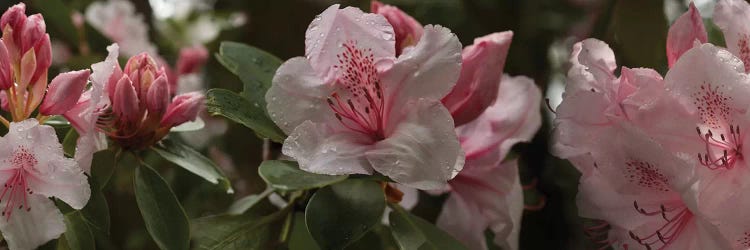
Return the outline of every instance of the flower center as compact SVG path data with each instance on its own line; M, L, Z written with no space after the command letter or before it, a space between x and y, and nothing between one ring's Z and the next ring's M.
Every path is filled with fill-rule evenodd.
M650 163L648 162L636 160L631 160L626 162L625 175L629 182L645 188L663 192L667 192L670 191L668 184L668 178Z
M6 217L8 221L13 211L16 207L20 210L25 207L27 212L28 211L32 210L28 204L27 195L33 194L33 192L28 186L26 171L36 167L38 162L33 154L25 147L21 146L14 150L12 157L9 163L12 167L12 176L6 181L0 194L0 201L6 200L6 205L2 212L2 216Z
M647 210L639 206L636 200L634 203L634 208L641 214L645 216L660 216L665 221L662 225L652 233L648 234L644 236L640 236L632 231L628 231L631 238L648 249L662 249L674 242L678 238L680 234L693 217L693 214L682 204L672 207L668 207L662 204L658 209Z
M700 128L696 128L699 136L705 144L706 152L705 154L698 153L698 158L700 163L711 170L715 170L720 168L731 169L734 167L736 162L743 159L742 150L743 143L744 138L740 132L740 126L729 125L729 136L725 136L725 133L719 134L718 139L709 128L704 135Z
M362 49L357 47L356 42L351 40L341 44L344 49L337 57L339 64L334 66L341 73L336 82L340 87L327 99L329 107L334 111L336 117L343 125L351 130L371 136L375 140L384 140L384 100L383 95L374 61L374 57L371 49Z

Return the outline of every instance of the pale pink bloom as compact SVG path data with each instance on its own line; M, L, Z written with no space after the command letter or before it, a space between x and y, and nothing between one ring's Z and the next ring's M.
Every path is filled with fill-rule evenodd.
M43 115L61 115L71 109L76 104L84 89L88 81L90 74L90 70L82 70L78 71L74 71L61 73L52 80L50 84L44 99L39 108L39 112Z
M423 32L423 26L415 19L394 6L388 5L375 0L372 0L370 12L384 16L394 29L395 37L396 55L401 55L405 48L416 45L422 36Z
M489 34L475 39L473 45L465 47L462 53L462 67L460 77L451 92L442 99L442 103L451 111L456 127L471 121L480 115L488 106L493 104L497 96L496 90L502 79L505 62L513 35L513 31L507 31ZM423 30L420 24L410 16L393 6L383 4L377 1L371 1L371 12L383 15L394 28L396 35L396 44L397 56L404 49L417 43L422 35Z
M747 2L740 0L719 0L715 6L713 21L723 32L727 47L729 51L741 59L744 64L744 68L746 72L750 71L750 6Z
M599 138L605 137L608 127L612 125L614 121L625 120L645 127L650 125L650 117L637 112L654 105L659 99L663 92L663 79L657 72L651 69L642 68L630 69L623 66L620 78L613 74L617 66L612 50L604 42L594 39L587 39L574 45L570 60L572 65L568 72L563 102L558 106L554 122L552 151L556 156L570 160L574 162L582 160L593 150L590 142ZM588 170L583 168L587 164L573 164L583 172Z
M91 68L93 72L90 77L91 81L91 87L82 94L75 106L65 113L63 115L77 131L79 135L76 146L75 158L81 168L90 173L91 162L94 153L107 148L107 143L105 135L97 127L98 120L99 116L111 106L109 96L107 93L106 87L110 81L114 81L117 74L121 75L120 68L117 60L118 54L118 47L116 43L107 47L109 54L105 60L101 62L93 64Z
M63 201L75 209L82 209L88 201L90 195L90 191L86 176L74 160L64 157L62 147L53 128L45 125L40 125L36 119L29 119L24 121L11 123L8 134L0 139L0 159L3 163L0 169L0 178L5 184L0 196L0 209L2 209L2 218L0 218L0 230L10 249L34 249L48 241L56 238L65 231L65 225L62 214L48 197L55 197Z
M743 145L748 141L745 132L750 122L748 115L750 88L750 77L745 73L742 60L725 50L709 44L704 44L690 50L683 55L666 75L665 86L674 102L687 110L687 114L665 123L687 124L676 128L669 134L682 142L678 144L668 144L671 150L682 156L695 167L696 181L689 195L694 198L698 209L708 220L720 225L719 231L738 249L750 247L747 237L750 233L750 224L734 223L741 218L734 207L743 210L748 207L738 207L737 204L748 204L745 192L750 174L750 166L743 156L749 153ZM718 6L723 5L721 1Z
M695 42L706 43L707 41L707 34L700 14L694 4L691 2L689 6L689 10L678 18L669 29L666 48L667 52L668 64L671 67L683 53L693 47Z
M199 46L187 47L181 49L179 55L176 65L177 74L180 75L195 73L199 72L205 63L208 58L208 50L204 46L198 45Z
M541 115L539 111L541 100L541 92L530 78L522 77L512 77L505 75L497 95L497 100L476 119L455 129L466 155L466 162L464 168L454 179L449 181L450 195L437 220L438 226L465 244L470 249L488 249L484 234L485 230L492 230L495 235L494 243L506 249L518 249L518 236L520 229L520 223L524 202L518 172L518 165L516 160L503 161L515 143L530 141L541 125Z
M87 7L84 15L87 22L98 31L115 43L118 43L124 56L130 57L145 52L153 56L157 55L157 49L150 41L148 34L148 26L144 21L143 15L136 13L135 7L130 1L116 0L110 0L106 1L97 1L92 3Z
M454 132L453 121L448 110L439 102L453 87L459 75L461 46L457 38L444 27L427 25L421 39L413 48L396 58L393 28L383 16L363 13L360 9L349 7L340 10L338 5L333 5L313 20L306 34L306 57L293 58L285 62L277 71L266 97L271 118L289 137L285 140L282 152L298 161L302 170L324 174L372 174L374 170L404 185L422 189L440 189L446 185L446 181L454 177L463 166L463 154Z

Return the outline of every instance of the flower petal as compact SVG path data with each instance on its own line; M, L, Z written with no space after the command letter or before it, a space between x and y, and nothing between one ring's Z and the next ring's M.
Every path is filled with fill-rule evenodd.
M416 46L400 56L390 69L386 70L381 76L384 94L388 103L388 109L397 110L404 108L407 102L420 98L439 100L443 98L455 85L460 73L461 56L461 45L457 37L446 28L439 26L427 25L419 42Z
M15 210L7 221L5 218L0 219L0 229L4 238L8 243L9 249L34 249L53 239L58 238L65 230L65 225L63 220L63 216L51 200L39 195L29 195L28 200L31 210ZM6 202L2 202L0 207L4 207Z
M505 31L491 34L475 39L474 44L464 48L462 55L462 66L460 76L455 86L449 94L441 100L451 112L453 116L457 126L471 121L481 114L486 108L494 103L498 93L494 91L500 85L506 58L511 42L513 35L513 31Z
M459 139L468 159L472 159L499 146L499 160L503 159L512 146L516 143L531 140L536 132L541 126L541 115L540 111L541 97L541 92L531 79L523 76L513 77L505 75L499 89L497 100L478 117L473 121L456 129Z
M388 5L375 0L371 1L371 12L378 14L383 15L393 27L395 34L396 55L400 55L404 48L415 45L420 40L423 30L423 26L415 19L394 6Z
M294 129L305 121L309 120L315 123L326 121L335 120L333 112L326 102L329 95L333 92L333 88L316 75L309 62L305 58L297 57L287 61L279 67L273 79L273 83L266 94L267 110L273 121L287 134L291 133Z
M600 92L614 88L612 82L616 79L612 72L616 69L617 66L613 52L607 44L597 39L586 39L574 45L570 60L572 66L567 73L566 88L566 95L578 91L588 91L594 89Z
M399 183L419 189L441 189L446 185L446 181L453 178L463 166L455 163L463 158L463 153L455 134L452 119L447 109L437 101L422 99L408 104L409 109L403 109L402 117L385 139L374 144L372 149L365 153L366 157L374 169Z
M671 67L683 53L693 47L697 39L701 44L707 42L707 35L701 16L693 2L691 2L688 11L679 17L669 29L666 48L667 52L668 64Z
M722 30L728 50L741 59L744 64L744 71L750 71L750 42L750 10L750 4L742 0L719 0L715 6L713 18L714 23Z
M344 49L341 45L348 41L355 41L358 47L370 49L376 62L382 58L391 58L395 56L395 37L393 29L386 19L381 15L366 13L357 8L349 7L339 10L339 4L331 6L313 20L308 27L305 37L305 54L317 75L327 82L331 80L335 72L334 66L340 61L337 57Z
M366 135L348 131L338 131L323 124L316 123L309 121L305 121L295 129L284 142L282 149L283 154L295 159L299 163L300 169L313 173L333 175L354 174L372 174L372 169L364 154L370 147L372 140Z

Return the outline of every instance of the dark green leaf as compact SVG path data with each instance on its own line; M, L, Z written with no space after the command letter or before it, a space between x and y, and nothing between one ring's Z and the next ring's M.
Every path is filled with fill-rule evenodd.
M194 249L248 249L252 250L275 249L276 241L283 220L288 210L283 210L276 213L263 217L252 214L234 215L223 215L206 217L193 220L194 244Z
M389 250L398 250L399 248L393 237L392 233L389 227L385 226L381 224L375 226L361 238L348 246L345 250L368 250L372 249Z
M272 79L276 70L282 63L280 59L273 55L260 49L244 44L232 42L221 42L220 49L217 60L229 70L240 78L244 86L242 94L251 104L265 108L265 95L272 83Z
M300 250L320 250L320 249L308 230L305 221L305 217L304 213L300 212L296 212L294 216L293 226L289 240L289 249Z
M307 205L305 214L307 227L315 240L322 249L342 249L351 243L359 239L375 225L380 222L385 206L385 196L382 189L378 183L371 181L350 179L321 189L314 194Z
M93 178L97 184L98 188L101 189L105 187L112 175L117 164L117 153L112 149L107 149L94 153L91 168L91 178Z
M273 193L273 189L269 188L260 194L252 194L235 201L228 209L227 213L233 215L237 215L242 214L265 198L272 193Z
M432 224L420 218L409 213L397 205L392 205L393 210L389 216L390 225L395 239L401 249L468 249L459 242L449 235Z
M346 175L326 175L310 173L299 169L299 168L296 162L275 160L269 160L261 163L261 164L258 170L261 177L273 188L285 191L311 189L325 186L345 180L348 176Z
M76 211L65 215L64 221L66 225L65 238L67 242L70 249L77 250L82 250L95 249L95 244L94 237L89 228L85 220L79 211Z
M89 201L86 205L80 212L81 214L92 230L96 230L106 235L109 235L110 227L110 217L108 204L106 199L104 195L98 187L98 185L91 185L92 191Z
M231 185L228 179L215 164L214 162L188 146L176 141L166 139L151 148L167 160L197 175L214 184L219 184L229 193L233 193Z
M75 155L77 140L79 136L76 130L71 128L68 132L63 140L62 146L65 154L71 157Z
M282 142L287 137L265 113L265 106L253 104L245 98L231 91L224 89L210 89L207 94L207 99L206 103L207 111L213 115L221 115L231 120L241 124L255 131L257 135L263 138L268 138L276 142Z
M188 249L189 245L190 230L188 220L184 210L167 183L157 172L147 165L142 165L136 168L134 179L135 195L137 204L145 223L146 228L158 246L162 249Z

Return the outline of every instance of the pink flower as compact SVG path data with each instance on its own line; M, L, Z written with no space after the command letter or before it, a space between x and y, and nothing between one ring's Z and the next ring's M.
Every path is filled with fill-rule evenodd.
M177 74L180 75L189 74L199 72L201 68L205 63L208 58L208 51L204 46L199 45L192 47L187 47L180 49L180 53L177 62L176 66Z
M395 37L396 55L401 55L405 48L416 45L422 36L423 32L423 26L415 19L394 6L384 4L378 1L374 0L371 3L371 12L377 14L384 16L394 29Z
M63 115L71 124L75 128L79 135L76 146L75 158L79 165L87 172L89 172L93 155L96 152L107 148L107 144L105 136L97 127L99 116L104 114L111 105L109 97L106 87L109 83L117 80L122 74L117 60L119 48L116 43L107 47L109 53L105 61L93 64L91 67L92 71L91 77L91 87L83 93L75 105Z
M462 168L464 158L454 132L453 121L447 109L438 101L450 91L458 78L460 69L460 44L456 37L445 27L427 25L417 46L396 58L393 28L382 15L364 13L358 9L350 7L339 9L339 5L333 5L317 17L310 25L306 34L306 57L293 58L285 62L277 71L266 97L270 118L289 136L284 143L282 152L298 161L302 170L324 174L371 174L376 171L408 186L423 189L440 189Z
M740 0L719 0L715 7L713 18L714 23L723 31L724 36L728 50L742 60L746 72L750 72L750 25L747 24L750 19L750 6L747 2Z
M11 123L8 134L0 139L0 158L4 163L0 169L0 178L5 184L0 196L0 207L3 217L0 221L0 230L10 249L34 249L48 241L56 238L65 231L63 216L49 197L55 197L63 201L75 209L82 209L90 197L90 191L86 176L74 160L64 157L62 147L53 128L49 126L41 125L35 118L16 123Z
M499 90L497 101L476 119L456 129L463 149L466 153L466 162L464 168L454 179L449 181L450 195L437 220L437 225L463 243L470 249L488 249L485 237L485 230L492 230L495 236L494 243L506 249L518 249L518 239L523 208L523 196L518 173L518 165L516 160L503 161L514 144L531 140L541 125L541 115L539 111L541 100L541 92L530 78L505 76Z
M695 42L706 43L707 41L707 34L701 18L700 14L694 4L691 1L688 11L678 18L670 28L667 37L667 52L668 64L671 67L683 53L693 47Z
M457 127L478 117L488 106L492 105L497 97L497 89L501 81L505 61L513 35L512 31L505 31L491 34L475 39L474 44L466 47L462 53L462 67L460 76L455 86L448 95L442 98L442 102L451 113ZM420 24L410 16L393 6L383 4L377 1L371 1L371 12L383 15L394 28L396 35L396 44L397 56L404 49L417 43L422 35L423 30Z
M84 13L86 21L97 30L112 41L119 44L124 55L130 57L145 52L153 56L157 55L156 47L151 43L148 34L148 24L145 23L142 15L138 14L134 5L129 1L109 0L105 2L96 1L90 4Z

